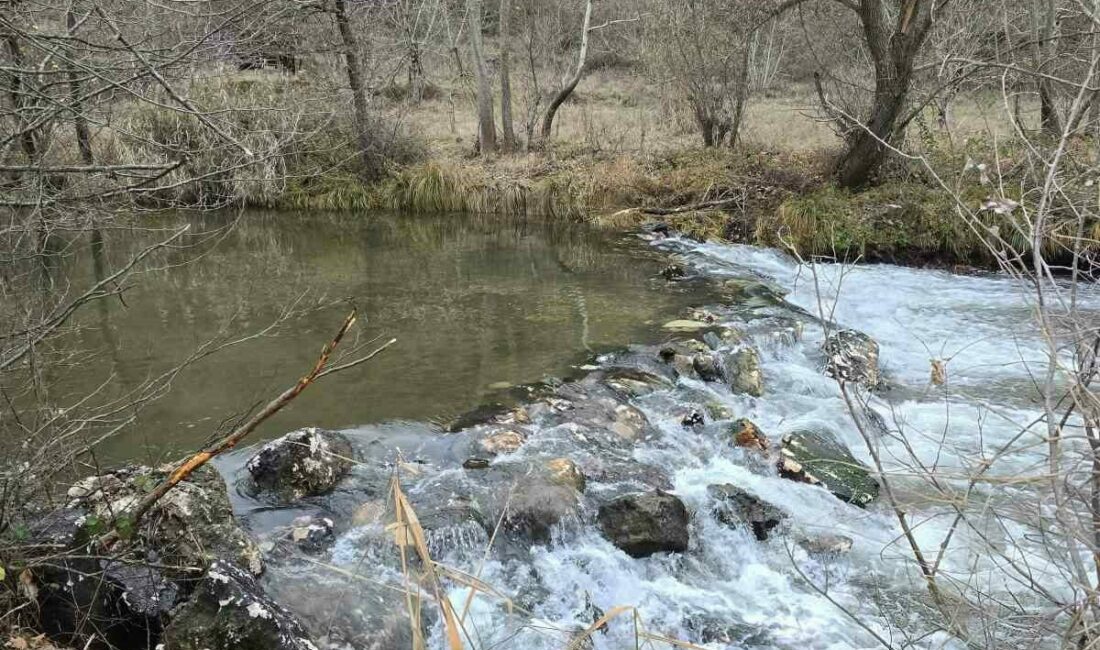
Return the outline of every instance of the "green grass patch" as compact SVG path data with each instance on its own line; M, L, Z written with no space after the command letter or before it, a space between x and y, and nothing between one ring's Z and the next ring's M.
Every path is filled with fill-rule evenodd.
M962 262L988 261L989 256L981 239L960 214L953 198L945 191L918 184L901 182L886 184L856 194L830 185L788 198L775 211L758 217L754 238L759 243L797 251L803 257L824 256L847 260L882 261L929 261ZM970 199L977 207L978 199Z

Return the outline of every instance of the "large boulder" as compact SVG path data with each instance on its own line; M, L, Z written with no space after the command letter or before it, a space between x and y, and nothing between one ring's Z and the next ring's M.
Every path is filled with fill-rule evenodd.
M792 431L784 436L781 445L782 459L780 469L781 475L811 483L820 483L840 499L857 506L864 507L877 498L880 489L869 468L854 457L846 446L838 440L832 432L819 428Z
M351 468L353 451L350 442L343 435L336 432L310 427L291 432L262 446L258 452L247 461L246 468L255 487L264 492L269 492L284 500L290 501L326 493L332 490Z
M171 621L164 630L164 648L172 650L316 650L316 646L310 641L298 620L288 611L267 597L251 575L230 563L213 563L196 588L190 599L173 613Z
M145 648L145 643L134 644L133 639L158 639L171 609L183 598L179 586L166 578L161 570L127 562L98 560L86 555L64 555L33 562L20 576L20 587L24 595L34 601L38 629L59 642L80 647L91 641L102 643L125 650Z
M603 533L613 544L633 557L640 558L660 552L682 552L687 550L689 541L689 516L686 506L677 496L658 490L654 492L627 494L601 506L597 517Z
M826 357L826 372L835 378L863 385L870 389L879 388L882 383L879 367L879 346L870 336L854 330L844 329L835 332L828 337L823 346Z
M208 465L197 469L158 500L145 515L136 530L123 530L129 535L131 548L154 553L161 567L204 568L217 559L235 561L258 575L262 570L261 554L254 541L238 524L234 517L224 481L214 468ZM174 467L170 466L155 467L131 466L102 475L87 478L78 482L68 490L68 510L83 512L83 526L91 535L100 532L111 520L130 509L152 489L166 478Z
M41 553L23 557L28 569L21 575L24 594L35 602L39 628L56 640L82 647L90 640L125 650L155 645L173 608L187 598L196 579L215 561L230 560L257 574L262 568L260 550L234 520L223 480L211 466L199 467L147 510L139 525L128 523L126 512L169 474L171 467L154 468L134 466L80 480L66 492L70 500L65 508L39 516L29 527L29 548L41 549ZM126 544L109 558L101 557L96 540L106 532L114 521Z
M713 512L719 521L731 527L750 526L757 540L763 541L768 538L769 531L779 525L787 516L785 512L732 484L709 485L707 491L712 501Z

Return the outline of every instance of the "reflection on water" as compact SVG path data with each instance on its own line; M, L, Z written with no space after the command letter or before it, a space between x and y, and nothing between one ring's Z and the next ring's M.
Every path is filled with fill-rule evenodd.
M267 424L260 434L270 436L304 425L336 427L401 418L446 418L478 404L505 383L516 384L565 373L591 351L659 337L658 323L708 299L697 286L670 285L655 277L662 260L634 239L577 226L460 216L250 214L212 241L210 232L229 223L236 215L193 215L190 243L206 242L170 251L119 300L104 301L82 313L81 328L67 343L93 359L54 378L72 396L86 393L112 376L115 390L130 389L172 365L227 329L243 334L264 328L295 300L348 299L361 309L364 336L394 336L399 343L369 365L324 381ZM196 447L222 424L284 388L311 365L348 308L341 304L289 322L269 336L245 343L202 360L173 381L171 393L143 410L138 421L108 443L100 459L152 461ZM122 263L159 233L141 230L111 230L64 261L66 273L87 282Z

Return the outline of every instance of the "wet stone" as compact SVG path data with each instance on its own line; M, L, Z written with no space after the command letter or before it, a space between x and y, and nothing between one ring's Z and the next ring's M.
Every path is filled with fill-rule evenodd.
M352 465L353 449L346 437L336 432L310 427L289 433L262 446L259 450L245 465L254 486L259 491L273 494L284 500L291 501L327 493L348 473Z
M485 469L489 467L491 462L489 459L476 457L470 457L463 461L463 468L470 470L474 470Z
M204 578L196 587L191 599L177 610L165 630L165 647L181 650L316 650L299 621L287 610L266 596L252 577L231 564L218 562L212 565Z
M702 426L705 424L705 419L702 412L693 409L681 419L681 425L685 428L694 428Z
M555 458L547 461L546 466L550 480L554 483L567 486L572 488L578 492L583 492L586 486L586 478L584 474L578 466L573 460L566 458Z
M743 348L723 356L725 376L730 386L731 391L737 394L745 394L758 397L763 394L764 386L759 354L753 348Z
M732 423L730 429L732 436L732 440L735 446L761 452L767 452L769 448L769 443L767 438L755 423L746 418L740 418Z
M481 451L490 456L514 453L522 446L526 439L525 435L518 431L512 430L503 430L491 433L478 441L477 446Z
M849 537L838 534L823 534L799 538L797 544L812 555L827 557L834 557L846 554L850 551L853 545L853 540Z
M825 370L829 375L842 380L861 384L870 389L879 388L882 382L879 369L879 346L870 336L854 330L844 329L834 333L827 338L823 346L827 358Z
M604 535L616 546L634 558L646 557L659 552L682 552L687 550L689 541L689 515L684 504L677 496L660 491L624 495L600 507L597 518Z
M708 485L707 492L712 500L714 513L717 519L727 525L735 527L749 525L758 541L764 541L768 538L769 532L783 521L788 516L782 510L760 499L748 492L732 484Z
M841 443L833 433L823 428L797 430L786 434L782 440L781 451L783 458L791 463L788 468L780 467L781 476L786 471L790 478L809 477L811 482L819 482L841 500L864 508L879 495L879 484L872 476L869 468L854 457L848 448Z

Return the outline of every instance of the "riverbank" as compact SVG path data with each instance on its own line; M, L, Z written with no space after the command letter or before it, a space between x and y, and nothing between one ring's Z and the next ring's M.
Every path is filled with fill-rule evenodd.
M821 257L843 261L882 262L916 266L997 268L984 240L990 233L974 230L951 194L914 173L859 193L837 188L829 178L829 156L820 152L774 152L746 149L694 149L651 155L533 154L507 158L427 161L396 169L386 180L369 186L349 184L286 196L287 205L300 209L392 209L417 213L465 212L521 214L590 222L602 227L626 230L660 222L690 238L776 247L806 258ZM990 194L975 175L955 190L966 209L979 214ZM1003 215L985 213L990 229L996 226ZM1012 241L1026 251L1026 240Z
M235 109L226 116L246 144L264 155L222 171L216 156L193 156L166 176L162 188L142 193L144 202L161 207L245 207L305 210L508 213L556 217L626 230L657 219L690 237L779 247L805 256L914 265L993 267L996 263L983 239L998 231L1014 249L1027 251L1026 223L1012 223L993 212L981 212L982 203L1002 193L1017 200L1024 171L1013 165L1019 151L996 102L976 96L960 101L949 128L934 128L921 117L904 148L925 158L967 209L981 218L965 217L953 197L921 162L897 159L886 167L878 185L857 193L837 188L831 178L834 157L844 143L826 126L813 118L814 97L797 83L750 104L746 130L737 147L699 147L692 125L667 116L669 110L637 87L627 94L621 73L598 71L584 91L566 104L553 140L526 152L479 157L468 134L475 131L466 97L455 87L414 105L401 96L379 95L370 140L374 155L386 161L382 178L367 178L347 114L332 114L316 99L324 95L313 77L231 72L193 81L192 93L199 98L226 98ZM149 158L148 143L184 139L212 153L218 144L197 119L137 106L123 112L128 134L104 142L104 162L121 164ZM284 130L287 116L258 110L279 100L299 107L295 125L304 136L269 142L266 135ZM647 97L643 103L622 103L625 95Z

